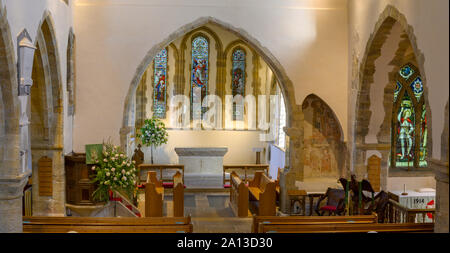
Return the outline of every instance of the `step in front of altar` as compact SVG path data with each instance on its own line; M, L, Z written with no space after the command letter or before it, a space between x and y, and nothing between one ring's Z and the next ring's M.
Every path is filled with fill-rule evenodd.
M196 189L203 188L223 188L223 178L222 174L212 174L192 173L188 173L184 176L186 188L198 188Z

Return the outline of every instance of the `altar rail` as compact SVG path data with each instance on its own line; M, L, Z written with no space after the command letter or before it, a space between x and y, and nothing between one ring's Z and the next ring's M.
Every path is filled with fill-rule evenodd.
M259 171L263 171L267 176L268 174L269 168L269 164L238 164L234 165L223 165L223 186L230 185L231 180L231 176L229 179L226 179L225 175L227 171L234 171L237 173L238 170L243 170L244 172L244 176L243 180L246 184L248 183L247 172L250 170L255 172ZM225 183L228 182L228 184Z
M190 216L186 217L149 217L141 218L119 217L114 218L100 217L35 217L37 216L29 217L25 216L23 219L23 233L66 233L70 232L87 233L192 233L193 229Z
M164 177L163 174L163 170L175 170L180 171L180 172L182 176L182 181L185 182L184 177L184 165L176 164L140 164L138 167L138 183L139 183L146 180L145 177L148 173L143 173L141 172L155 171L159 171L159 178L163 183L164 186L166 182L167 183L173 185L173 178L171 177Z
M385 209L384 218L384 223L414 223L420 220L415 218L419 215L422 218L421 221L424 221L427 214L432 214L432 223L434 223L435 209L409 209L401 205L394 200L390 199Z

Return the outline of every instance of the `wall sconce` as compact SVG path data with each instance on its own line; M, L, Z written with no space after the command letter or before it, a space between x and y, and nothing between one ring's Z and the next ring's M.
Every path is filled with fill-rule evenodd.
M26 95L30 95L30 89L33 83L33 81L31 77L33 64L34 52L36 48L32 43L31 39L27 31L23 30L18 37L18 68L19 90L19 96Z

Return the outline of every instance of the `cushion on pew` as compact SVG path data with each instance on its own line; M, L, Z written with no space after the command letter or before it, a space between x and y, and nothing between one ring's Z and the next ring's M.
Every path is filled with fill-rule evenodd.
M336 206L326 205L328 206L324 206L320 208L320 210L327 211L336 211L337 207Z

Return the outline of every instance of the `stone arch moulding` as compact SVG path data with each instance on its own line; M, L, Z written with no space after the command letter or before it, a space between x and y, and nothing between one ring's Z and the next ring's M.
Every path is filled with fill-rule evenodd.
M48 94L51 98L51 107L49 108L53 112L51 124L49 125L52 130L49 132L52 134L49 145L54 149L61 150L63 149L63 118L63 92L60 65L60 60L59 51L54 28L55 24L50 11L46 10L43 14L43 16L39 24L35 42L36 46L40 48L43 59L46 84L46 89L52 93Z
M2 150L0 160L0 177L6 177L10 175L18 175L20 170L19 154L20 144L20 132L19 127L20 109L20 105L18 97L18 84L15 52L11 35L9 23L7 19L6 7L0 6L0 95L1 103L0 107L2 111L0 113L0 147Z
M160 43L152 47L141 62L136 71L130 84L124 104L124 111L122 123L122 127L120 131L121 141L121 146L125 149L127 145L126 140L126 135L134 130L129 116L132 111L132 99L141 78L144 72L151 62L156 54L162 49L178 38L192 32L201 27L207 24L214 24L234 34L257 52L268 64L279 81L282 92L285 99L287 110L287 126L298 128L292 125L291 122L295 125L294 115L298 115L300 112L300 108L296 104L293 83L288 77L283 67L268 49L264 47L253 37L247 32L239 28L236 28L229 24L221 21L212 17L202 17L190 23L181 27L170 35Z
M66 88L68 95L68 106L67 110L68 116L73 116L75 112L75 35L73 31L73 30L72 26L69 31L67 49L67 65L66 80L67 80L66 84Z
M398 22L401 27L403 32L407 35L415 56L419 71L421 74L424 87L424 96L427 101L427 91L426 78L424 66L424 56L417 46L417 42L413 27L407 23L406 16L401 13L393 5L387 5L383 12L381 13L367 42L364 54L360 63L358 80L357 95L355 107L355 121L354 126L353 141L355 145L355 149L352 153L352 160L353 172L361 177L364 170L364 164L363 153L365 149L365 137L368 133L371 114L370 107L370 85L373 83L375 70L375 61L381 54L381 49L390 33L394 24ZM427 104L428 129L431 133L431 112ZM431 153L431 146L429 146L429 153Z

